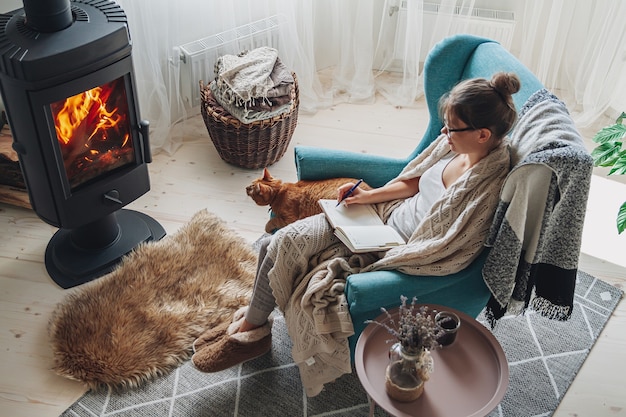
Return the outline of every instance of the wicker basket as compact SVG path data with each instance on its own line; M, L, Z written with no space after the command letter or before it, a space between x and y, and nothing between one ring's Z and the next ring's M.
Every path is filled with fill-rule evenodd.
M201 94L201 112L210 137L220 157L228 163L246 168L253 169L269 166L278 161L285 153L297 124L299 101L298 86L295 74L293 74L295 87L292 91L292 104L290 110L272 118L253 122L249 124L244 124L225 110L215 99L208 85L200 84Z

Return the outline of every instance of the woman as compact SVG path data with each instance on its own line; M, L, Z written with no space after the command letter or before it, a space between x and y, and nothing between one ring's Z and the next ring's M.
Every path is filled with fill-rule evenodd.
M351 370L347 338L354 333L343 291L345 278L353 273L385 269L392 269L415 275L447 275L463 269L475 259L482 249L498 201L500 188L510 168L510 158L506 136L518 117L511 96L520 89L519 77L510 73L497 73L490 80L474 79L461 82L439 101L439 109L444 125L438 138L423 152L406 166L400 175L382 187L368 191L357 188L342 204L374 204L381 218L407 239L407 244L384 252L353 254L335 237L323 214L310 217L287 226L262 242L254 291L249 305L236 312L232 323L208 330L194 342L193 364L202 371L215 372L262 355L271 349L271 314L276 306L283 310L289 334L294 344L292 355L300 370L301 378L308 396L317 395L326 383ZM338 189L339 202L354 184L348 183Z

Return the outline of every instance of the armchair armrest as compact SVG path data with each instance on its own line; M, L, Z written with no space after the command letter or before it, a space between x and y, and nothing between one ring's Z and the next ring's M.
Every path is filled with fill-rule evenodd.
M301 180L313 180L344 177L361 178L372 187L379 187L396 177L408 162L408 159L400 159L340 150L305 146L298 146L294 149L297 177Z

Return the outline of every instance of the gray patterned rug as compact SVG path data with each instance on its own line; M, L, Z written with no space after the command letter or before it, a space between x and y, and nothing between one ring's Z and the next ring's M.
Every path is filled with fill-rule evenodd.
M273 348L270 354L244 364L216 374L199 373L188 361L173 372L141 388L124 393L104 392L88 392L63 413L62 417L126 416L141 417L195 417L318 416L367 416L369 411L368 401L355 373L343 377L331 384L317 397L307 398L303 391L297 369L290 356L291 345L281 316L277 316L273 329ZM578 273L574 313L568 322L552 321L530 311L523 316L501 319L494 332L506 354L510 369L510 385L503 400L488 417L549 416L553 414L623 294L620 290L583 272ZM386 416L385 412L377 407L375 416Z

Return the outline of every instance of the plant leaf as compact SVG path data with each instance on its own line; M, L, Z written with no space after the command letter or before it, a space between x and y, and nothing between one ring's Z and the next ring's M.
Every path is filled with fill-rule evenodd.
M626 231L626 202L624 202L621 206L618 212L617 219L617 224L618 234L621 234L625 229Z
M622 124L623 121L626 117L626 112L622 112L620 116L616 119L616 124Z
M592 150L591 155L593 158L595 166L609 167L613 165L614 163L619 157L622 144L621 142L609 142L605 143L602 143Z
M613 166L608 175L614 175L612 174L622 175L626 174L626 150L622 151L618 154L618 159L614 161Z
M603 143L616 141L626 137L626 125L620 123L605 127L598 131L592 139L594 142L602 144Z

